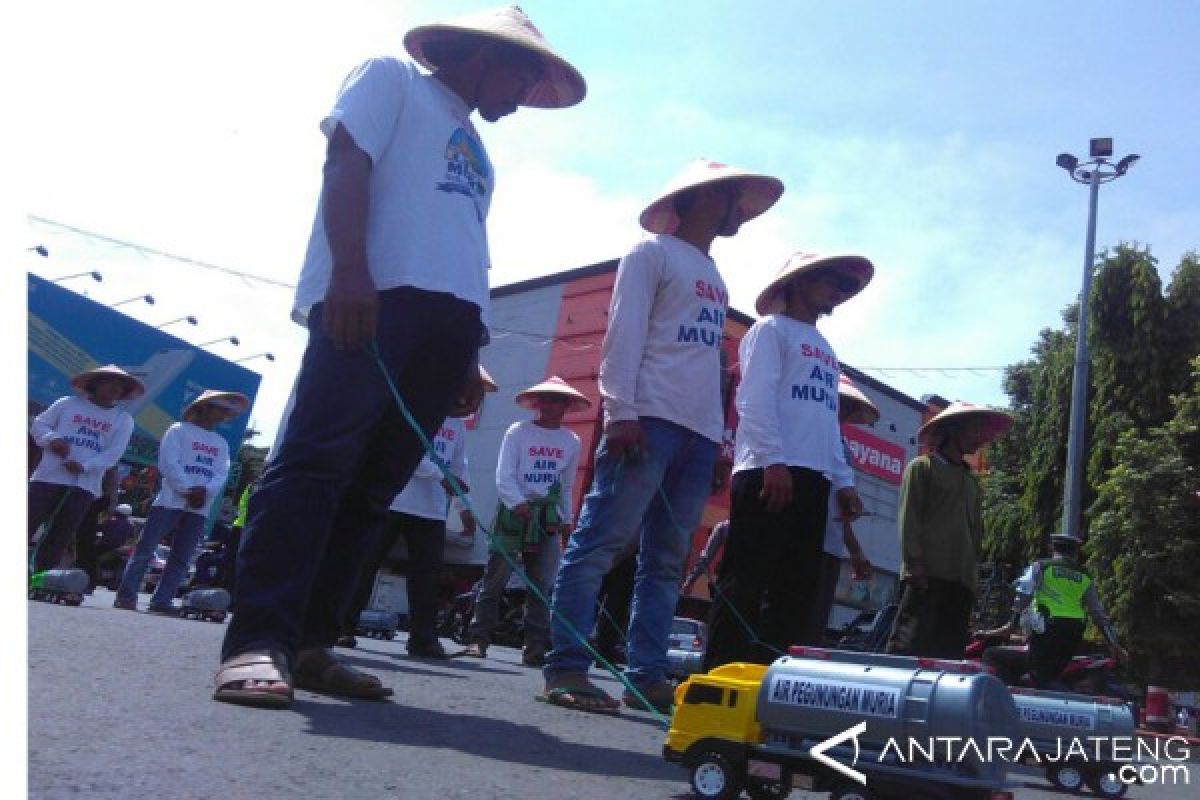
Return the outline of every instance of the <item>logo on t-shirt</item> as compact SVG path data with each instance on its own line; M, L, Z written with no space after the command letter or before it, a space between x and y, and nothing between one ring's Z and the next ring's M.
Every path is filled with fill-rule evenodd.
M451 136L445 149L446 169L446 180L436 183L436 189L444 192L461 194L471 199L474 204L478 220L483 222L483 212L479 201L487 192L486 180L490 177L491 168L481 144L464 129L460 127Z

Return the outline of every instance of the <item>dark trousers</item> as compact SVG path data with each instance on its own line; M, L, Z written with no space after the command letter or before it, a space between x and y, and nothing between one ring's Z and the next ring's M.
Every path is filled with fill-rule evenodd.
M599 606L604 612L598 614L596 625L596 644L598 652L606 658L624 648L637 569L637 550L617 562L605 576L600 589Z
M226 589L233 596L235 588L236 562L242 539L242 526L235 525L230 527L230 536L223 552L216 582L216 586Z
M48 525L45 535L37 546L33 566L35 572L56 568L61 560L64 552L79 526L82 519L96 499L92 493L76 487L53 483L38 481L29 483L28 498L28 541L31 545L34 535L43 523Z
M769 664L792 644L812 644L806 638L816 597L813 591L819 576L830 485L826 477L808 468L790 467L793 487L792 502L778 513L769 513L759 496L763 480L763 469L738 471L732 479L729 533L719 570L709 622L710 636L704 664L705 670L736 661Z
M309 314L309 338L278 448L251 499L237 563L237 590L222 650L222 660L249 650L275 649L291 659L299 648L334 645L371 533L385 520L389 504L409 480L425 451L401 414L373 355L365 349L338 350L321 330L322 303ZM478 307L447 294L404 287L380 292L376 340L380 357L421 430L431 438L463 388L483 336Z
M110 502L107 497L102 496L95 499L84 513L75 533L75 554L74 567L83 570L89 575L89 586L96 585L97 562L98 555L96 542L100 515Z
M834 604L836 591L842 568L842 559L827 552L822 552L820 556L820 566L817 580L813 592L813 600L808 606L810 611L802 637L803 641L815 645L820 645L824 643L827 633L828 621Z
M929 577L927 589L918 589L910 583L905 583L894 624L885 651L891 654L931 658L962 659L969 636L969 624L974 605L974 592L959 582Z
M1063 670L1075 654L1083 637L1085 623L1083 619L1055 618L1045 616L1045 632L1032 634L1029 638L1029 662L1035 683L1040 688L1044 688L1058 681Z
M445 525L443 520L433 520L399 512L389 512L385 523L372 534L342 626L344 632L350 635L354 632L359 616L368 605L377 573L402 534L404 536L407 552L406 588L409 608L409 644L432 644L437 642L437 616L439 608L439 590L445 543Z

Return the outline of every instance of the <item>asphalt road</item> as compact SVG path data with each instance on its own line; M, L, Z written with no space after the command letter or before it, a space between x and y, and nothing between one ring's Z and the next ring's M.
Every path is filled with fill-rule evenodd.
M364 639L357 650L342 650L351 664L373 673L396 690L387 702L345 701L298 690L291 711L263 711L214 702L210 697L223 625L113 610L111 593L99 589L78 608L29 602L29 797L146 800L341 798L369 800L388 798L520 798L524 800L680 800L690 797L684 770L661 760L663 732L650 715L631 711L614 718L561 710L535 701L541 674L520 665L518 651L493 647L486 661L433 662L406 657L402 634L391 643ZM1190 800L1200 792L1200 766L1191 763L1191 786L1133 788L1127 797ZM1032 772L1018 798L1061 798ZM610 692L620 691L614 680L604 676ZM796 791L792 798L820 797Z

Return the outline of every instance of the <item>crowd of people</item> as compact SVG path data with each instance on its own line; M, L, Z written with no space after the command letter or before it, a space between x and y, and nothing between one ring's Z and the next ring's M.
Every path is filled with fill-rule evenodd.
M760 318L740 341L736 438L726 443L720 354L729 294L710 247L773 207L785 189L779 178L701 159L685 166L638 216L646 236L619 261L598 374L604 425L577 520L570 506L581 441L562 424L565 414L590 404L585 395L556 376L522 391L515 399L535 415L507 429L495 471L498 500L482 588L468 632L467 656L486 658L500 594L519 563L528 582L522 661L544 671L544 700L555 706L607 714L628 707L669 710L675 689L668 673L668 639L684 576L691 540L710 496L730 485L730 519L704 553L702 572L724 551L715 577L707 668L734 661L767 662L793 644L820 641L844 553L860 577L872 570L851 525L864 511L845 452L840 424L871 424L880 413L842 374L835 350L817 324L868 286L876 267L863 255L797 252L756 298ZM584 99L585 81L516 6L412 29L403 41L413 60L372 58L349 74L321 128L328 140L322 191L295 299L294 316L308 328L307 346L278 442L240 517L233 613L220 653L215 700L259 707L288 708L295 688L361 698L386 698L393 690L333 652L364 608L374 574L401 534L409 550L410 655L445 658L434 628L447 501L468 488L463 423L495 386L478 360L489 338L487 217L496 177L471 115L493 123L521 107L564 108ZM889 652L957 658L966 642L981 532L981 490L965 459L1009 426L1008 415L982 407L955 403L920 429L931 451L907 465L901 490L902 598ZM137 380L109 366L77 377L81 396L60 400L35 422L34 437L51 457L30 485L31 530L52 517L35 566L56 564L64 541L98 493L98 479L119 456L133 424L118 403L141 389ZM234 392L200 394L162 440L163 484L118 591L116 607L132 609L146 556L171 529L177 545L149 608L172 614L171 598L204 517L228 470L228 451L212 427L246 407ZM598 603L616 566L632 595L623 632L626 692L614 698L590 680ZM81 415L95 422L85 441L59 423ZM1041 569L1043 595L1060 566Z

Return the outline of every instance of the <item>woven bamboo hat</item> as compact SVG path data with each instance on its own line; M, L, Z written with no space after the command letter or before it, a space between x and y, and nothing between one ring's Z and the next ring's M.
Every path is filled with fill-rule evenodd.
M918 431L918 438L927 445L938 432L939 428L950 422L973 418L983 419L985 426L984 431L985 443L992 441L1007 431L1013 425L1013 418L1006 412L979 405L956 401L927 422Z
M733 182L739 186L739 205L742 222L748 221L762 214L777 202L784 190L784 185L778 178L750 172L721 163L705 159L698 159L688 165L670 181L657 198L646 207L639 217L640 226L651 233L670 234L678 228L680 222L675 209L675 198L693 189L722 182Z
M182 418L187 421L201 405L209 405L217 407L224 411L227 419L235 417L245 412L249 406L249 399L243 394L235 391L205 390L182 410Z
M874 272L873 264L863 256L849 254L825 255L803 252L795 252L788 260L758 297L755 304L756 310L760 315L782 313L785 307L783 292L785 286L799 276L817 271L832 270L857 282L857 288L843 296L843 301L857 294L872 279Z
M478 364L479 375L485 387L485 392L494 392L498 391L498 386L488 371L484 368L482 364Z
M870 425L877 421L881 415L879 410L870 400L845 374L839 376L838 394L840 403L849 403L853 406L845 421L852 424Z
M544 66L542 78L531 87L521 105L543 108L565 108L579 103L586 95L586 84L580 72L554 50L524 12L516 5L488 9L441 23L433 23L412 28L404 37L404 47L418 63L430 70L437 68L426 52L427 45L458 39L465 35L481 36L518 46L532 52L540 58Z
M82 393L86 392L88 384L94 379L104 377L114 377L120 379L126 387L121 400L139 397L145 392L144 386L140 380L114 364L108 364L78 373L72 377L70 383L73 388Z
M526 389L516 395L515 402L520 406L527 409L535 410L535 400L538 395L551 394L562 396L570 399L569 411L578 411L591 407L591 401L584 395L557 376L552 376L544 381Z

